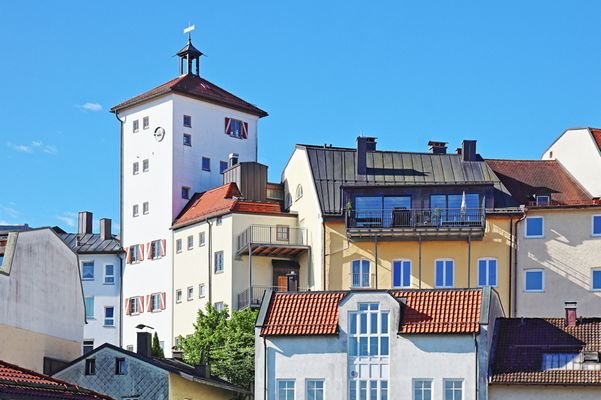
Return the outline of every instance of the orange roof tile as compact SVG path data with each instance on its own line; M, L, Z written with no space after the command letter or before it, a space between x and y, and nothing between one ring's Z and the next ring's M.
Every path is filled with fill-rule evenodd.
M452 290L418 290L392 291L391 296L405 299L405 304L402 309L402 315L399 332L408 334L421 333L478 333L481 309L482 295L482 289L454 289Z
M248 201L244 200L241 200L237 202L232 211L250 213L260 213L277 214L281 213L280 207L279 203L259 202Z
M601 129L592 129L592 128L590 129L594 139L600 151L601 149Z
M271 300L263 326L261 330L261 335L330 335L337 334L339 301L345 296L347 292L306 292L304 293L274 293Z

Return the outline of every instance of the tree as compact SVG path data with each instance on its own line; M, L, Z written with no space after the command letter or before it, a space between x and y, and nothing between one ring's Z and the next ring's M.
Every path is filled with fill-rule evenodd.
M152 343L151 353L153 357L164 358L164 354L163 350L160 346L160 343L157 332L154 332Z
M205 311L199 310L193 334L186 338L180 337L180 344L186 361L194 365L209 364L211 369L211 373L241 387L250 389L254 379L254 357L255 345L254 331L257 312L249 309L233 312L230 319L227 307L221 311L217 311L212 304L207 304Z

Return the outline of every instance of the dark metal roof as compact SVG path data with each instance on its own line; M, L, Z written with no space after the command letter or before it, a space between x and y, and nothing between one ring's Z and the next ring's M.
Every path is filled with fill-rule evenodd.
M475 185L480 184L493 185L495 189L495 206L505 207L511 204L505 200L511 195L489 166L479 156L477 161L462 161L461 155L453 154L441 154L380 151L367 152L367 174L358 176L356 162L356 149L299 145L306 149L308 156L322 211L326 215L340 214L342 209L341 188L345 186L387 186L462 185Z
M180 51L175 54L180 57L184 57L189 54L192 58L196 58L202 56L203 54L202 52L193 46L190 39L189 39L187 44Z
M102 240L99 234L82 234L84 235L69 233L57 232L58 236L75 252L79 254L117 253L122 251L120 242L117 237L113 235L113 239L109 240Z

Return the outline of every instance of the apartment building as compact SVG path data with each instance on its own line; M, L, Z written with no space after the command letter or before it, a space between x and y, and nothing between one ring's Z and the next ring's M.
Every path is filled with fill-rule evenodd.
M489 285L496 288L504 308L510 309L510 269L515 222L523 212L512 206L510 193L476 151L476 141L465 140L455 154L447 153L446 143L430 141L430 153L413 153L377 150L375 138L358 137L357 148L342 148L327 146L297 145L282 174L285 191L285 209L298 214L299 225L307 227L312 245L311 258L312 273L309 287L316 289L343 290L354 288L390 289L441 288L472 288Z

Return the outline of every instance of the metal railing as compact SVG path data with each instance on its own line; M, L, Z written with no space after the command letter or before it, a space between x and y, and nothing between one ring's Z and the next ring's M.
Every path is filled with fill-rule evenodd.
M350 285L349 283L350 288L354 289L359 288L375 288L375 274L365 273L349 273L350 280Z
M307 230L304 228L295 228L284 225L250 225L245 231L238 235L237 240L237 252L251 244L256 244L279 245L306 246L308 245L307 236Z
M274 291L286 291L288 287L270 286L253 286L244 290L237 295L237 302L239 310L249 307L256 308L260 307L264 294L267 289L271 289ZM307 291L307 288L298 288L297 291Z
M371 209L347 210L346 215L346 228L408 228L412 229L423 228L450 228L473 227L477 228L485 226L485 209L481 208L443 208L421 209L392 208L394 209Z

